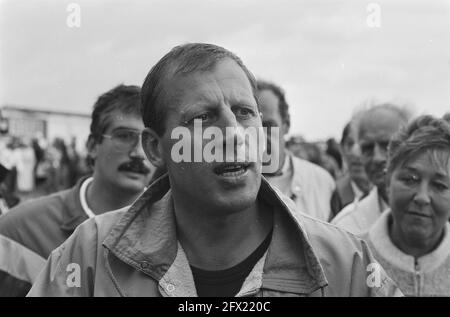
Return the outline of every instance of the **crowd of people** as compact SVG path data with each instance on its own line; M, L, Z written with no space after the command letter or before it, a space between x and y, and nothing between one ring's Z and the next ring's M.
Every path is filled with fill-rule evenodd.
M49 194L66 189L74 185L79 178L89 173L89 168L86 163L85 155L77 150L75 136L68 146L62 138L56 138L49 142L43 137L32 138L13 136L4 133L0 138L0 164L2 172L1 185L5 191L0 197L2 204L0 210L0 215L5 214L14 206L29 199Z
M299 136L288 137L291 124L288 105L283 89L272 82L256 80L239 57L226 49L212 44L192 43L175 47L152 67L141 87L120 85L101 95L93 106L86 161L63 142L53 142L54 154L50 164L59 176L40 172L50 150L43 150L39 142L33 142L34 158L31 171L36 183L46 181L47 195L14 204L0 219L0 296L262 296L450 296L450 112L441 118L428 115L414 116L407 109L392 103L374 104L356 111L343 128L341 141L331 139L319 144L309 143ZM174 160L173 152L177 144L173 134L181 126L189 132L189 155L210 145L209 140L196 141L194 136L198 122L204 129L215 128L222 132L231 127L235 132L214 140L215 151L223 154L223 160ZM264 128L267 162L260 155L252 156L250 142L237 128ZM247 149L244 160L238 160L242 148Z

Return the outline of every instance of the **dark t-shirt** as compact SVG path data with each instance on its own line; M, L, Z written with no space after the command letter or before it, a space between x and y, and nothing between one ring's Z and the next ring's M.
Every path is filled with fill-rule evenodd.
M256 264L265 253L269 246L272 236L272 230L256 250L243 261L235 266L224 270L214 271L207 271L191 266L192 271L197 293L199 297L231 297L236 295L241 288L243 283Z

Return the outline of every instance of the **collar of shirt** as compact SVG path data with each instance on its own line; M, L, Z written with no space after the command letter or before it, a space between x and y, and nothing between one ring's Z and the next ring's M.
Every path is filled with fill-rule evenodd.
M80 193L80 199L81 205L83 210L89 218L91 218L95 217L95 215L91 209L89 207L87 201L87 189L93 179L94 178L90 177L86 179L81 185L79 195Z

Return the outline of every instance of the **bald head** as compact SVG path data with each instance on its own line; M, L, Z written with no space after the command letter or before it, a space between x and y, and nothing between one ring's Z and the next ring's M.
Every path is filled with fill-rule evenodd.
M380 195L387 201L386 188L386 176L385 172L387 161L387 151L390 139L404 126L408 123L410 115L407 111L397 106L390 104L381 104L373 107L361 113L354 119L357 132L358 143L361 150L363 164L369 180L377 187Z

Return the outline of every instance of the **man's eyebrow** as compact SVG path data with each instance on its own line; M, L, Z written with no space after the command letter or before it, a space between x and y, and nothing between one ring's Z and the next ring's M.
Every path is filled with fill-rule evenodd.
M139 130L134 128L132 128L125 126L117 126L119 127L115 127L111 130L114 131L119 130L123 130L134 131L139 132Z
M257 101L253 98L249 99L250 98L244 98L238 97L236 98L231 98L230 100L230 104L233 105L241 105L256 106L258 105Z

